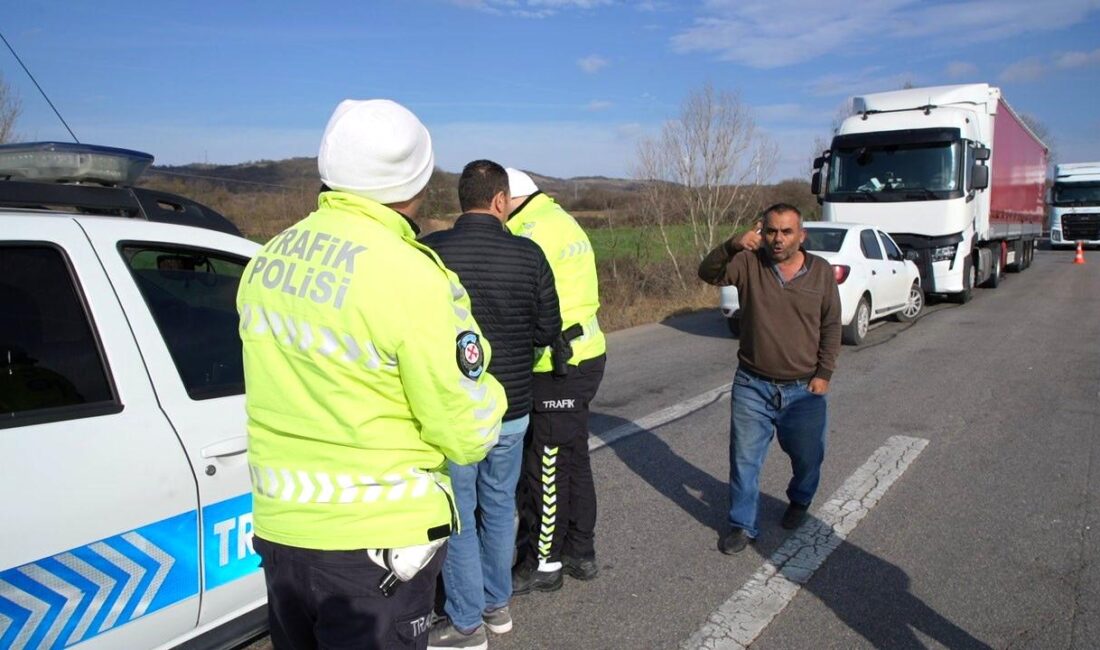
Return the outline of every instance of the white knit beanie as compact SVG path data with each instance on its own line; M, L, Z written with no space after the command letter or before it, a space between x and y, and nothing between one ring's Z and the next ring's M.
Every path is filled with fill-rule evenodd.
M384 204L399 203L413 198L428 183L434 168L434 156L429 132L414 114L396 102L383 99L367 100L344 100L337 107L330 118L323 135L318 156L318 167L321 180L330 188L362 196Z
M510 197L524 197L535 193L539 190L536 185L529 175L515 168L508 167L506 171L509 181Z

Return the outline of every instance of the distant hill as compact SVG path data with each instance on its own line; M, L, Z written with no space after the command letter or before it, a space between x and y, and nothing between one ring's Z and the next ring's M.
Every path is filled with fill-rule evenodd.
M275 161L266 160L227 165L195 163L184 165L154 165L147 173L151 175L173 176L215 182L224 182L230 191L255 191L257 187L265 185L296 189L303 184L320 185L316 157L298 157ZM587 176L568 178L560 178L542 174L529 170L523 170L529 174L541 190L551 194L564 196L588 189L627 192L636 191L641 186L637 181L599 176ZM437 173L457 183L458 173L437 169Z
M254 191L258 186L287 187L296 189L303 184L320 185L316 158L299 157L275 161L266 160L229 165L223 165L196 163L172 166L164 165L154 165L146 173L152 176L171 176L224 183L230 191Z
M143 186L180 194L210 206L228 217L250 236L261 238L273 235L314 209L320 183L316 158L300 157L274 161L266 160L229 165L218 165L195 163L184 165L157 165L150 168L139 182ZM593 176L561 178L526 170L540 189L553 197L588 228L606 227L612 214L617 224L633 224L639 213L637 206L644 184L636 180ZM426 199L418 217L431 230L448 226L460 212L457 195L458 174L436 169L428 185ZM819 209L806 181L791 178L766 188L762 199L767 203L782 201L797 205L809 219L817 218Z

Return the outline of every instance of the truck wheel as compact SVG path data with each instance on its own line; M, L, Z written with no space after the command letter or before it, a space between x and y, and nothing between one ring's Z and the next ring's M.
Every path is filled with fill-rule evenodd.
M964 259L964 289L959 293L950 295L950 299L957 304L966 304L972 299L974 287L977 279L976 268L974 262L974 251Z
M866 295L860 299L851 322L842 328L842 339L845 344L856 346L860 345L865 338L869 327L871 309L869 300Z
M922 311L925 303L924 298L924 294L919 282L914 282L910 289L905 307L900 311L895 313L896 320L900 322L909 322L914 320Z
M1026 268L1026 250L1029 243L1023 240L1018 240L1013 244L1014 256L1014 262L1010 265L1006 265L1006 271L1016 273L1020 272Z
M984 286L991 289L995 289L999 286L1001 278L1003 274L1003 267L1002 263L1005 248L1002 244L998 251L992 256L992 267L990 276L986 281Z

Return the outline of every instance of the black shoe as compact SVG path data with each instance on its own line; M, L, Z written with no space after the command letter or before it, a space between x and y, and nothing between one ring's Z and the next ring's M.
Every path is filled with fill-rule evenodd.
M550 592L560 589L563 583L562 570L543 572L529 567L521 566L514 571L512 577L513 595L520 595L526 594L532 591Z
M745 530L738 528L733 528L730 533L724 536L719 540L718 547L721 552L728 555L732 555L740 552L745 549L748 545L755 542L754 538L748 536Z
M594 579L599 574L599 568L594 557L589 559L575 558L567 556L563 556L564 571L573 578L578 580L585 581Z
M791 502L782 517L781 526L785 529L792 530L797 528L806 520L809 506Z

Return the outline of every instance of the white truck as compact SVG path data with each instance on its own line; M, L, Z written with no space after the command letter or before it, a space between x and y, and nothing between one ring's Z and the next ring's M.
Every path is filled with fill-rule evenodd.
M0 443L3 540L0 544L0 648L226 648L252 638L266 629L264 580L251 545L251 489L247 464L242 362L234 297L240 275L259 245L231 233L237 230L219 214L179 196L130 187L153 157L125 150L61 144L0 146Z
M1073 246L1078 242L1093 246L1100 245L1100 162L1060 164L1055 166L1054 181L1050 198L1050 242L1053 247Z
M812 189L822 203L824 221L868 223L887 231L919 269L924 292L946 294L959 302L967 302L978 284L996 288L1005 269L1022 270L1029 266L1044 224L1044 194L1048 149L1001 97L1000 90L985 83L899 90L854 97L854 114L841 123L828 151L814 162Z

